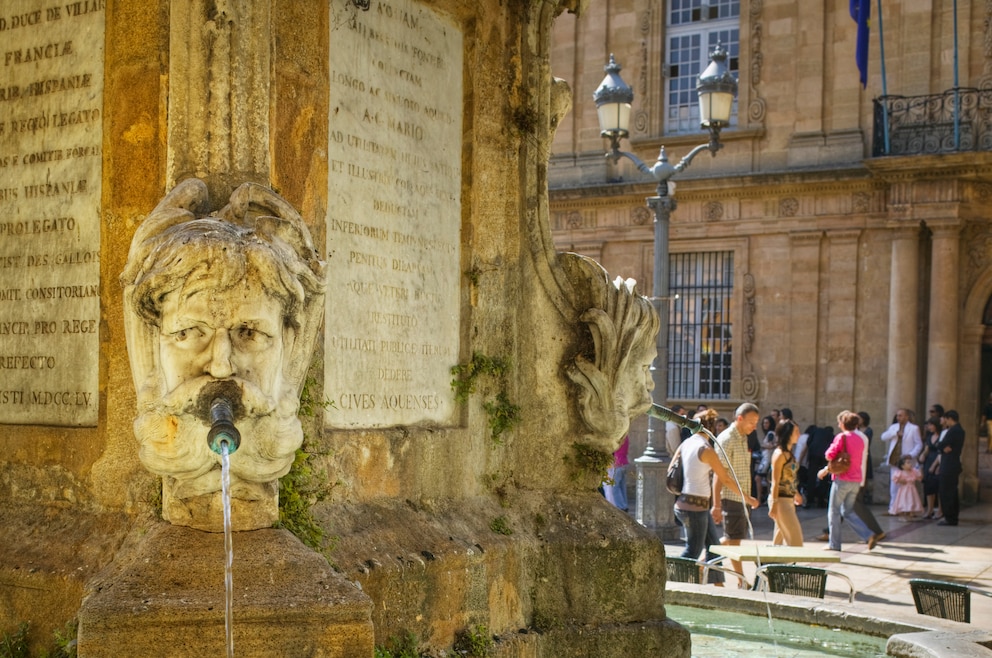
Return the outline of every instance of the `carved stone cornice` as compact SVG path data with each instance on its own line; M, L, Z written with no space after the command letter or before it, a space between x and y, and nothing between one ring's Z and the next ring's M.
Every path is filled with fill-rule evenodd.
M874 178L882 182L893 182L955 178L973 179L992 181L992 152L970 151L966 152L932 155L890 156L866 159L864 164Z
M828 235L831 244L849 244L858 242L863 232L860 230L844 230L830 231Z
M818 247L822 240L824 235L824 231L819 230L815 231L793 232L789 234L790 243L792 248L813 247Z

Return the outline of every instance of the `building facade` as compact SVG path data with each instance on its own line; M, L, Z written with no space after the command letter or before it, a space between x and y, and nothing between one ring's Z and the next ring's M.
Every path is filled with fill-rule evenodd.
M677 206L670 218L667 404L711 405L728 417L739 403L752 400L764 411L789 406L800 424L836 425L836 414L844 409L869 411L877 437L900 408L912 409L921 425L934 402L958 410L966 430L964 499L976 495L980 418L992 381L992 2L886 2L880 18L873 2L863 87L859 76L857 23L842 0L710 0L590 0L583 13L558 17L552 49L552 72L572 87L573 107L557 126L550 171L552 232L558 249L592 256L614 276L637 279L642 293L650 294L654 263L654 217L644 200L654 194L655 183L627 160L607 161L592 97L611 53L623 67L622 76L634 91L629 142L623 146L651 164L664 146L672 163L709 138L699 127L694 85L715 43L726 47L740 86L732 125L720 134L724 147L713 158L703 152L670 184ZM643 422L632 435L632 452L645 443ZM872 451L881 457L883 446L876 440Z

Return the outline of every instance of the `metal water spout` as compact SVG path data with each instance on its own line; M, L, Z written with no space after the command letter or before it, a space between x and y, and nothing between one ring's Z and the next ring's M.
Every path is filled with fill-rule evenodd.
M232 454L240 447L241 435L234 423L233 405L227 398L217 397L210 404L210 416L211 426L207 436L207 441L211 450L218 454L224 454L225 446L228 454Z

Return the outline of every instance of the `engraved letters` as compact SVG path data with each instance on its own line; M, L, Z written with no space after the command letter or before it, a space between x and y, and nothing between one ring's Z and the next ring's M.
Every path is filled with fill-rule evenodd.
M460 286L462 35L444 16L409 0L375 1L366 13L348 5L332 4L330 81L331 99L328 136L329 182L327 230L328 279L336 292L329 295L325 323L325 393L335 403L324 416L328 426L341 428L376 427L421 423L450 424L456 417L449 370L458 360Z
M54 4L28 1L5 4L0 11L0 339L0 423L93 426L97 423L100 313L100 211L102 164L102 101L105 0L89 0Z

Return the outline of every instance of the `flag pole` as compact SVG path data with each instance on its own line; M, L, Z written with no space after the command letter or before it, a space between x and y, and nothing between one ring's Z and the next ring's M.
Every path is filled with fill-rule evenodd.
M959 83L959 55L958 32L958 21L957 0L953 1L953 25L954 53L953 62L954 66L953 73L954 95L954 136L955 150L960 150L960 106Z
M881 0L877 0L878 19L878 36L880 47L880 68L882 88L882 95L884 143L884 151L887 156L890 152L889 110L886 98L887 96L887 83L884 46L884 37Z

